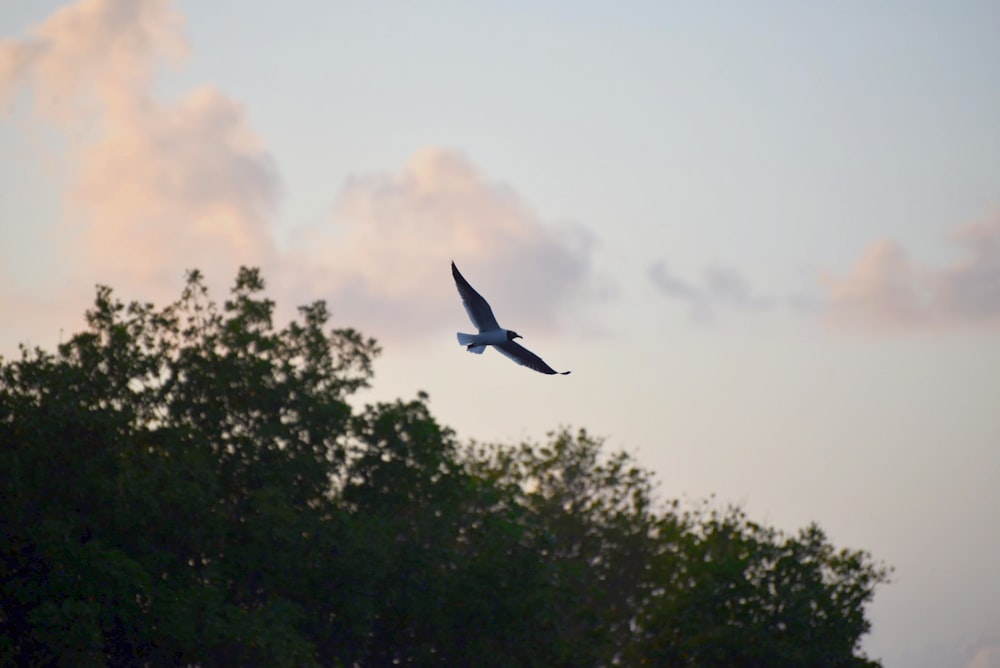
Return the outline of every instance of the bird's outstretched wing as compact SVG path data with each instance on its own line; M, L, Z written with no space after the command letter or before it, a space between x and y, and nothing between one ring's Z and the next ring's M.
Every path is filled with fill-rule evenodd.
M507 342L493 345L497 350L510 359L519 364L539 372L546 374L554 374L569 375L569 371L563 372L559 372L553 369L548 365L538 356L514 341L507 341Z
M452 272L456 285L464 306L473 324L481 331L487 331L501 329L488 303L466 280L458 270L454 262L451 263Z

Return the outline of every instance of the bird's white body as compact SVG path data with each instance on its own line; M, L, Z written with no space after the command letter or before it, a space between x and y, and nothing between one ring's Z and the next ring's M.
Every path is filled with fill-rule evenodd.
M478 332L477 334L471 334L459 332L457 336L459 343L468 347L468 350L477 354L481 354L487 345L496 345L505 343L509 341L508 331L504 329L495 329Z

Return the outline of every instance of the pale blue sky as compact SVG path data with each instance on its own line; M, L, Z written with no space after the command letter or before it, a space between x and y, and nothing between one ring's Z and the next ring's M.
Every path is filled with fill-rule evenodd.
M76 324L97 280L110 282L123 297L145 299L177 294L184 269L197 262L215 284L226 286L237 263L260 263L284 307L326 297L341 324L359 326L385 344L370 400L429 392L434 413L464 436L489 441L539 437L562 424L584 427L631 451L658 474L663 496L716 497L744 504L753 517L791 531L815 519L839 546L864 548L897 567L894 583L879 590L865 649L890 667L1000 666L1000 521L1000 10L996 2L779 3L538 3L178 2L188 57L143 81L129 67L157 64L156 51L177 35L154 0L132 15L110 0L77 5L114 10L48 36L75 45L72 58L53 48L43 59L5 71L30 31L65 3L13 0L0 8L0 84L0 274L0 345L8 354L19 339L50 345ZM492 353L470 357L457 346L453 332L469 327L447 270L451 257L529 347L572 376L553 378L529 372ZM152 35L148 42L122 40L122 55L106 45L117 35Z

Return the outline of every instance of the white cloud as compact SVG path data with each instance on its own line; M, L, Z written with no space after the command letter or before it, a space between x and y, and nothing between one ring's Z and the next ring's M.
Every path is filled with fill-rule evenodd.
M829 300L827 314L829 321L836 325L876 332L967 327L992 326L1000 324L1000 219L960 228L952 238L964 252L960 259L943 268L924 266L913 261L902 247L889 240L876 241L866 248L852 270L844 278L826 277Z
M465 319L450 274L449 264L453 259L469 280L489 297L501 322L516 318L519 328L540 330L556 327L579 303L593 294L592 239L579 228L554 226L543 223L509 186L487 180L465 156L454 150L429 147L416 152L399 174L358 177L342 191L331 226L312 230L299 240L294 263L299 282L326 286L335 311L344 314L349 321L367 324L379 337L405 336L447 328Z

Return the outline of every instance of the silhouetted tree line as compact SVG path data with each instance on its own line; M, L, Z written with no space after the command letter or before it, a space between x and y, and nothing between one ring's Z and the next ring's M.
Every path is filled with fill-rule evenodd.
M654 502L652 476L625 453L602 454L602 443L585 432L554 432L545 444L513 446L461 443L431 416L425 396L352 410L345 399L370 382L377 343L350 329L330 329L324 302L302 307L295 322L276 330L258 271L243 268L222 308L210 301L200 275L192 271L180 300L165 308L117 301L109 288L100 287L85 330L51 352L23 349L19 359L0 362L0 660L4 665L391 666L875 666L858 648L869 626L864 609L889 571L864 552L835 549L815 524L789 536L748 520L738 509Z

